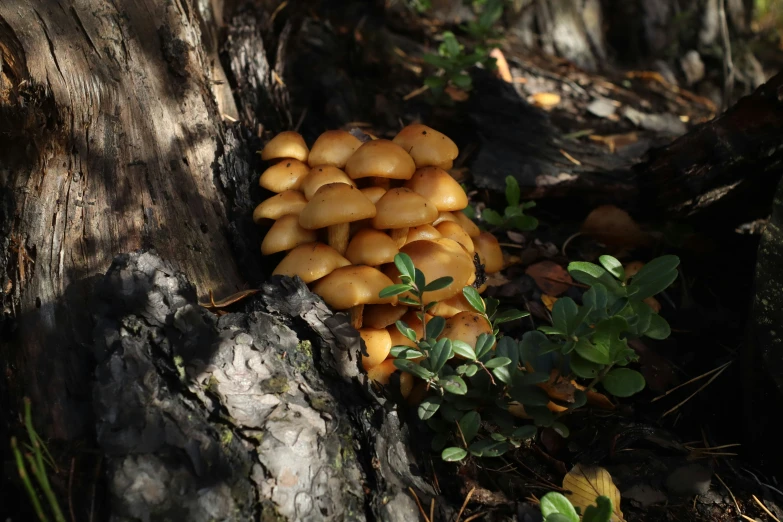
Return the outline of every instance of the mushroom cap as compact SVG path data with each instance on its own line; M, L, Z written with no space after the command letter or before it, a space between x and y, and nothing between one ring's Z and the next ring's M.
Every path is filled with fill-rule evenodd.
M390 325L394 325L396 321L400 319L408 311L408 307L400 304L396 305L388 304L376 304L374 305L366 305L363 312L363 326L371 328L384 328Z
M504 262L502 250L496 237L489 232L483 231L473 239L475 250L479 253L480 262L485 266L485 272L489 274L499 272L504 267Z
M422 196L409 189L401 187L390 189L380 198L375 206L377 211L372 223L374 228L381 229L393 229L411 227L430 223L437 217L438 212L434 204Z
M385 194L386 190L385 188L377 186L370 186L372 187L361 188L360 191L375 205L381 197Z
M399 391L403 398L406 398L410 395L414 385L414 379L412 375L397 369L394 363L394 359L387 359L380 364L368 370L367 374L369 379L380 385L386 386L390 384L391 380L391 375L398 371L400 372L399 381L400 388Z
M339 268L349 266L350 262L331 247L325 244L315 242L297 246L289 252L273 271L273 275L299 276L306 283L310 283L324 277Z
M302 181L300 189L304 194L306 199L310 201L320 187L327 184L334 183L342 183L356 187L356 183L344 172L337 167L326 165L313 167Z
M436 228L428 224L427 224L409 228L408 234L406 238L405 244L420 240L433 239L443 237L441 233Z
M301 211L299 215L299 222L302 227L308 229L317 229L374 217L376 213L375 205L355 187L344 183L331 183L322 186L317 190L313 197Z
M401 146L413 159L417 168L428 166L438 166L442 168L451 168L453 160L457 158L459 151L455 143L445 135L425 125L419 124L412 124L405 127L394 137L393 142Z
M304 139L299 133L292 131L284 131L277 135L265 145L261 152L261 156L263 160L269 160L281 158L292 158L306 163L308 157L309 151Z
M410 179L416 168L413 159L398 145L388 140L378 139L363 143L349 159L344 169L352 179L356 179L368 177L376 177L392 179Z
M481 232L478 226L466 215L460 211L451 213L455 219L455 220L468 234L472 238L478 236Z
M464 311L456 314L446 320L444 329L439 338L447 338L453 340L459 340L465 342L475 349L476 345L477 339L482 333L493 334L492 328L484 316L475 312Z
M289 250L301 244L315 242L317 238L316 232L311 230L307 230L299 226L298 215L294 214L289 214L283 216L276 220L263 239L261 246L261 251L263 255L270 255L279 252Z
M468 198L464 190L454 178L446 171L437 167L430 166L418 169L414 174L403 186L415 191L433 202L439 211L455 211L465 209L468 204Z
M455 213L444 211L438 213L438 217L432 222L432 225L436 227L441 223L445 221L450 221L457 222L457 218L455 217Z
M302 193L294 190L286 190L269 198L262 202L254 209L253 216L253 220L257 225L265 219L276 220L285 215L290 214L298 214L307 206L307 201Z
M323 165L331 165L342 169L346 164L351 155L362 145L362 141L348 132L343 130L330 130L323 133L317 138L310 151L308 159L308 163L312 167Z
M309 172L309 167L304 163L296 159L287 158L271 166L264 171L259 179L259 186L276 193L280 193L286 190L299 190L303 179Z
M393 262L395 256L399 251L394 240L388 235L378 230L367 228L359 231L356 234L351 240L345 253L345 257L354 265L362 265L377 266L386 263Z
M438 290L425 292L422 297L425 304L434 301L440 301L446 299L460 292L474 272L474 266L472 258L459 243L447 238L437 238L439 239L414 241L403 246L399 251L408 254L416 267L422 271L428 283L440 278L448 276L453 278L453 282L444 288ZM400 283L399 272L394 264L386 265L385 273L391 277L396 283Z
M312 288L313 292L320 296L332 308L338 310L345 310L358 305L371 304L397 303L397 296L380 298L379 294L385 288L393 284L389 278L377 269L369 266L360 265L358 266L345 266L335 270L315 283Z
M417 339L420 339L424 337L424 332L422 323L415 310L409 309L399 320L415 331ZM392 342L392 346L406 346L418 349L415 343L401 333L394 323L386 327ZM426 318L428 322L433 317L427 313Z
M463 292L460 292L445 300L439 302L433 307L429 311L432 315L447 318L449 318L461 312L475 312L475 310L465 297Z
M458 242L465 248L468 253L472 255L475 251L473 242L471 238L468 234L458 223L450 221L443 221L434 228L444 237L452 239Z
M376 366L384 361L389 354L392 346L389 332L384 328L377 329L373 328L360 328L359 333L366 346L368 356L361 355L362 365L366 371Z

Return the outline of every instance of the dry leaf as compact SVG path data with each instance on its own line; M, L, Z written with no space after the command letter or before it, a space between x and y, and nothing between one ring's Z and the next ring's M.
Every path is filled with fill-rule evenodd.
M608 496L612 501L614 509L613 522L620 522L624 520L620 507L621 496L619 490L615 485L608 471L600 467L589 467L578 464L563 478L563 488L571 492L565 494L574 506L580 508L583 513L587 506L594 505L598 496Z
M534 279L538 287L544 292L555 298L567 291L574 282L566 270L558 264L551 261L543 261L530 266L526 269L525 273Z
M498 48L494 48L490 53L490 57L495 58L496 62L497 69L497 73L500 78L509 83L513 83L513 78L507 61L502 51Z
M575 387L573 383L563 378L557 369L551 370L549 382L539 383L537 386L544 390L550 398L569 403L574 402L574 394L577 388Z
M214 299L211 291L209 292L210 298L210 302L204 303L199 303L200 306L209 309L226 307L260 291L257 289L249 289L238 292L227 297L216 301Z
M649 244L653 238L639 227L639 226L627 212L613 205L603 205L593 210L587 217L581 227L581 232L609 246L636 247Z
M539 92L532 95L531 98L533 104L541 108L548 109L552 108L560 103L561 99L560 95L556 93Z
M469 98L469 94L465 91L449 85L444 90L449 97L453 100L457 102L465 101Z
M636 275L643 267L644 263L640 261L633 261L624 265L624 270L626 277L630 279Z
M553 308L554 303L558 300L558 298L551 296L547 294L542 294L541 296L541 300L546 308L551 312Z
M647 304L655 313L659 313L661 309L661 306L659 302L653 297L649 297L643 300L643 302Z

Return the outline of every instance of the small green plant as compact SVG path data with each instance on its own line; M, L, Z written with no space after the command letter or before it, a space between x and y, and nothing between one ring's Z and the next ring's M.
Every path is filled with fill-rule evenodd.
M506 184L505 194L507 205L502 215L493 209L487 208L481 212L482 219L490 225L500 228L521 231L531 231L536 229L539 223L536 218L525 214L525 211L535 207L536 203L531 201L520 203L520 190L518 182L515 177L508 175L505 180Z
M478 13L477 20L469 22L461 27L472 39L485 45L489 39L498 37L498 33L495 28L496 24L503 14L505 8L506 0L471 0L472 8Z
M427 77L424 82L436 98L441 100L448 99L443 97L446 87L452 86L464 91L469 91L472 87L472 80L465 70L479 63L494 67L494 59L489 57L489 53L486 49L478 47L471 52L466 52L464 46L460 44L453 32L445 31L442 35L442 42L439 46L437 54L428 53L423 56L424 61L438 68L438 72L434 75Z
M641 335L661 340L670 334L668 323L651 309L643 300L664 290L676 279L679 260L674 256L663 256L648 263L630 280L626 277L621 264L612 256L601 256L601 266L584 262L571 263L568 268L573 278L589 286L579 306L569 297L559 299L553 308L552 325L526 332L520 342L501 334L498 325L525 317L529 313L516 310L498 311L499 302L493 298L482 299L475 288L466 285L462 291L466 299L487 324L492 333L480 333L474 347L462 341L442 337L446 322L441 316L427 320L426 312L438 303L424 303L424 293L445 288L453 282L452 278L444 277L428 283L407 254L399 253L394 260L402 283L386 287L380 297L398 296L401 303L418 308L417 316L422 323L423 336L420 340L415 331L402 321L396 321L396 328L417 346L393 346L391 352L396 367L424 380L430 392L419 405L417 413L436 433L431 446L447 461L459 461L468 456L499 456L535 435L538 427L551 427L567 438L569 430L547 406L552 399L540 385L550 380L552 369L570 381L577 378L591 379L587 392L600 382L605 390L616 397L628 397L642 390L646 384L640 372L624 367L638 358L626 342L629 337ZM521 405L534 424L521 425L509 410L515 402ZM576 389L565 413L586 405L586 392Z
M544 522L580 522L580 517L579 510L575 508L567 497L557 492L550 492L543 496L540 502L540 507L543 517ZM596 500L596 505L588 506L581 518L581 522L609 522L612 517L614 507L610 498L605 496L598 496Z
M429 10L432 6L431 0L409 0L408 5L419 13L424 13Z
M16 438L11 438L11 445L20 478L27 492L36 514L41 522L48 522L49 518L43 508L40 494L33 485L30 474L35 478L47 502L56 522L65 522L65 518L49 482L46 469L47 465L57 468L43 441L33 427L31 411L31 401L25 397L24 404L24 421L30 442L24 445L26 452L22 453Z

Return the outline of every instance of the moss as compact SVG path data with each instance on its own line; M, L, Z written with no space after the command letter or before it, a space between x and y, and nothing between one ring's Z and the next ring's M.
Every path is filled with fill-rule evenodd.
M177 371L180 382L185 382L186 378L186 374L184 366L184 359L180 356L173 356L173 362Z
M309 357L312 357L312 343L308 340L303 340L298 343L296 349Z
M287 518L282 515L271 505L267 503L261 505L260 520L262 522L287 522Z
M283 375L279 375L265 380L260 383L263 390L269 393L277 394L281 394L286 393L289 389L289 385L287 377Z
M225 446L226 446L230 445L233 440L233 436L234 436L233 432L229 429L224 428L222 429L221 438L221 443Z

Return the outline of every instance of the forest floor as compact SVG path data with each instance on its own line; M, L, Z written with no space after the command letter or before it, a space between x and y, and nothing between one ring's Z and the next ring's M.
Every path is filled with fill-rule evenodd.
M756 252L766 209L739 226L691 221L670 222L663 216L641 222L613 208L591 208L592 196L569 193L564 199L550 176L531 176L521 183L522 199L534 199L538 205L527 212L541 221L535 231L523 232L490 227L503 245L507 269L491 280L487 295L531 312L531 318L514 323L505 333L514 337L549 321L552 297L581 295L578 286L558 283L570 261L594 261L602 254L612 254L623 262L648 261L666 252L682 259L678 281L660 297L661 313L672 324L673 336L663 341L645 340L634 343L648 387L641 394L617 401L613 410L583 410L569 416L570 437L565 439L551 429L544 429L538 442L494 462L475 461L463 466L445 465L439 468L454 480L433 476L432 480L458 501L472 491L469 514L495 510L509 499L535 498L559 487L565 473L576 463L596 464L608 470L622 493L622 508L626 521L727 521L747 517L770 521L767 509L782 517L774 499L782 500L768 456L775 449L743 447L748 419L743 417L741 358L752 291ZM404 12L399 19L380 19L359 8L321 14L305 23L299 41L308 43L290 52L293 117L308 143L327 128L358 128L377 137L392 138L403 125L418 120L447 134L462 146L452 174L468 188L472 206L479 214L484 207L501 211L506 204L499 185L509 172L476 154L494 121L481 111L490 106L502 120L513 121L524 135L528 115L516 113L517 105L503 106L512 91L523 104L536 106L533 125L543 118L548 135L544 139L563 144L559 161L567 169L597 172L622 171L643 160L648 149L665 145L722 112L711 100L672 85L656 72L615 70L593 75L555 58L525 54L510 40L504 42L503 61L492 80L475 81L472 92L450 91L445 103L438 103L422 85L431 68L421 59L442 27Z

